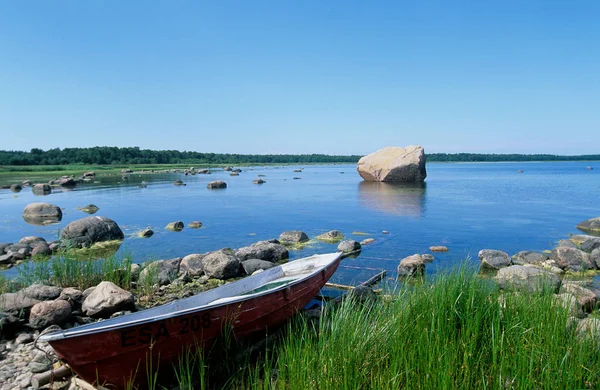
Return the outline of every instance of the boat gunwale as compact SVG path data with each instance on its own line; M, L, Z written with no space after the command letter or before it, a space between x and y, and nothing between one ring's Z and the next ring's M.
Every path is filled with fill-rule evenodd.
M330 266L342 256L343 252L335 252L327 254L317 254L273 267L272 269L280 268L295 261L321 256L333 256L332 260L302 277L279 286L252 294L238 295L239 299L213 304L210 302L201 306L181 310L150 317L136 319L131 321L100 326L91 330L83 329L86 325L42 335L39 337L39 341L49 342L68 339L110 331L118 330L143 324L151 323L189 314L213 309L257 298L283 290L300 283L306 281ZM247 278L243 278L230 284L241 282ZM212 290L208 290L198 294L203 294ZM99 323L97 322L89 325L93 325ZM274 280L281 278L279 277L272 280ZM271 283L270 281L263 284ZM219 299L218 297L213 302ZM259 288L260 286L254 287ZM178 300L172 301L177 302Z

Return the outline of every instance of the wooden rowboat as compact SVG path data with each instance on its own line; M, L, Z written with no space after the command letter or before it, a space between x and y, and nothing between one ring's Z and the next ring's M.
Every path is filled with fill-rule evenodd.
M336 270L341 260L341 252L311 256L286 263L234 282L191 297L146 310L41 336L39 341L47 341L62 359L84 380L111 388L124 388L130 384L144 384L146 363L152 358L153 366L170 367L187 347L209 348L226 326L238 338L279 325L307 304L315 296Z

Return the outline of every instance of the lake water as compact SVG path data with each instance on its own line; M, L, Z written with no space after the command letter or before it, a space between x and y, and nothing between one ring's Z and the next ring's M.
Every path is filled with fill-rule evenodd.
M95 214L115 220L127 236L118 252L132 254L135 262L169 258L210 251L226 247L237 248L261 240L277 237L285 230L302 230L312 237L333 229L339 230L348 238L360 241L371 236L376 242L366 246L360 256L344 260L332 281L344 283L359 283L384 268L392 278L401 258L416 253L427 253L430 245L445 245L451 250L446 253L436 253L434 262L428 265L428 272L433 273L449 268L465 259L478 265L477 252L482 249L498 249L513 254L521 250L541 251L552 248L558 241L578 232L575 225L583 220L600 216L600 164L585 162L554 162L550 163L497 163L427 164L428 176L423 186L363 182L353 165L306 166L299 174L293 166L244 168L237 178L217 169L210 175L157 174L131 175L124 181L120 175L100 179L102 183L81 184L72 191L54 192L47 196L34 196L28 187L18 194L0 189L0 242L15 242L24 236L39 235L50 241L57 238L60 230L71 221L88 216L76 208L92 203L101 209ZM24 207L31 202L48 202L63 208L63 220L58 224L47 226L29 225L20 217ZM301 250L289 252L292 259L336 250L336 244L313 243ZM171 232L164 228L167 223L178 220L188 223L197 219L203 223L203 228ZM209 190L205 185L212 180L226 180L227 189ZM150 239L137 238L136 232L149 226L156 232ZM251 183L260 173L268 183L258 185ZM188 185L179 187L172 184L177 178ZM136 187L143 181L147 182L147 188ZM362 232L368 235L357 235L352 232ZM585 168L596 165L594 171Z

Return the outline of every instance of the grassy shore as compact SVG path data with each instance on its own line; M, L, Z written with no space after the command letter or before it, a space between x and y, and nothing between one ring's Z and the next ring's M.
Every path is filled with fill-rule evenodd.
M599 339L578 336L566 309L557 304L551 291L537 295L502 293L492 284L463 269L437 278L435 282L405 288L389 299L366 305L346 302L339 307L326 310L315 329L312 323L301 320L293 321L280 344L264 352L261 359L231 368L225 384L210 376L212 368L210 359L199 364L186 357L176 368L176 378L181 378L182 388L205 388L222 387L249 389L509 389L599 388L600 382ZM200 365L202 382L189 385L191 376L197 378Z

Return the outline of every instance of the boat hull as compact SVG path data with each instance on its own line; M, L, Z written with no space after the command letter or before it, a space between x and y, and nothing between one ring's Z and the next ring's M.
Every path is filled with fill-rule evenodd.
M146 368L151 367L155 370L172 366L187 348L202 348L205 352L224 331L232 332L235 337L239 338L267 330L281 324L310 302L337 269L341 258L338 259L311 277L282 289L245 300L198 310L163 320L134 325L98 333L48 341L62 360L69 364L75 373L88 382L111 388L124 388L132 385L142 385L147 381Z

